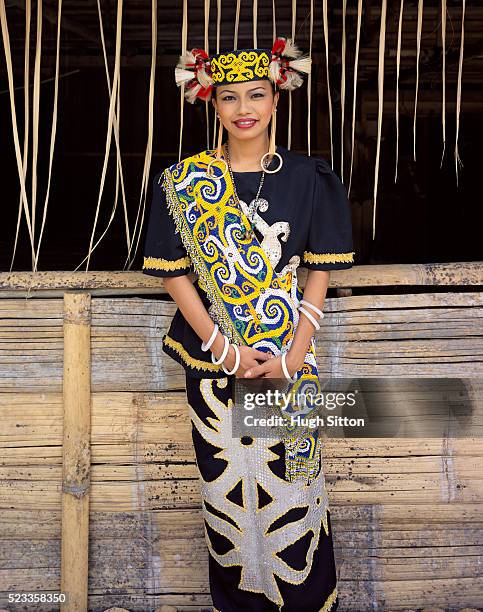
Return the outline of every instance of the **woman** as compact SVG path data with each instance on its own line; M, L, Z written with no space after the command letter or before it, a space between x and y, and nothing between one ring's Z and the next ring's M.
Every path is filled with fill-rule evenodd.
M282 439L231 436L235 379L276 378L300 385L318 385L313 332L318 329L331 270L352 267L353 259L350 212L345 189L325 160L306 157L275 146L275 121L280 89L294 89L302 83L301 75L310 71L310 62L286 39L277 39L271 50L256 49L225 52L211 58L199 48L181 56L176 75L178 84L184 84L187 101L211 99L220 121L217 151L205 151L175 164L156 176L145 246L143 272L163 277L166 288L179 307L163 340L163 350L185 368L187 394L196 459L201 478L205 537L209 552L210 589L215 610L225 612L278 610L333 611L338 607L337 582L327 496L320 456L322 444L315 431ZM309 271L304 293L297 287L297 267L303 264ZM187 275L191 268L199 275L193 286ZM222 146L223 127L229 132L226 144Z

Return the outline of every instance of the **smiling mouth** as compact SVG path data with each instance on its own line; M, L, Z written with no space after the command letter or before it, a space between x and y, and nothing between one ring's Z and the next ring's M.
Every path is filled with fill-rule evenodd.
M255 119L240 119L238 120L233 122L237 127L243 129L247 129L252 127L256 124L257 120Z

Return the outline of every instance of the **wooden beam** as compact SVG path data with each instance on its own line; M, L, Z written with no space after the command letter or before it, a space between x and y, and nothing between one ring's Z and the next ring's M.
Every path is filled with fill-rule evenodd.
M88 597L88 553L89 519L90 468L91 394L91 362L90 339L91 307L90 295L85 293L65 293L64 298L64 353L63 392L63 464L62 487L62 530L61 553L61 592L66 594L67 600L60 606L63 612L80 612L87 609Z
M74 290L95 295L117 295L162 294L167 293L164 287L162 278L144 274L140 271L127 272L115 271L73 272L68 271L26 272L0 272L0 298L25 297L61 297L66 290ZM423 286L483 286L483 262L451 262L447 263L373 265L359 265L347 270L333 271L330 276L330 287L347 288L351 287L400 286L410 285ZM299 267L298 272L299 287L305 286L307 272L306 268ZM192 281L196 279L196 274L189 274Z

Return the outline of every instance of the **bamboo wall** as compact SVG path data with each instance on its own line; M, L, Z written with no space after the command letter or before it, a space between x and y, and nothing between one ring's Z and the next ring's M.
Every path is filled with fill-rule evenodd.
M0 402L0 609L33 610L32 606L13 606L6 601L8 592L71 592L71 603L62 609L103 611L112 607L146 612L168 605L184 611L211 610L198 476L187 413L183 369L161 351L161 340L175 311L175 304L163 298L160 280L137 273L66 273L0 274ZM326 478L331 506L342 610L475 610L483 605L481 562L483 515L482 438L460 439L329 439L324 448ZM362 266L331 274L331 286L339 287L339 297L325 299L325 317L316 336L319 372L336 376L431 376L482 379L482 333L482 264L445 264L422 266ZM377 295L352 295L349 287L382 286ZM409 285L405 295L384 295L384 285ZM414 285L426 286L424 294L414 289ZM55 610L58 606L47 606L34 609ZM468 286L455 292L451 285Z

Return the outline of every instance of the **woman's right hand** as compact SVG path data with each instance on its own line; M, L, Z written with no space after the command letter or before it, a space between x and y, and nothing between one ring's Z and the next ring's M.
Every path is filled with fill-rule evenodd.
M243 378L245 371L254 366L258 365L262 362L274 357L273 353L265 351L261 351L245 345L238 346L240 353L240 363L238 368L234 375L238 378ZM232 370L235 364L235 350L231 344L228 353L223 363L226 369L230 371Z

